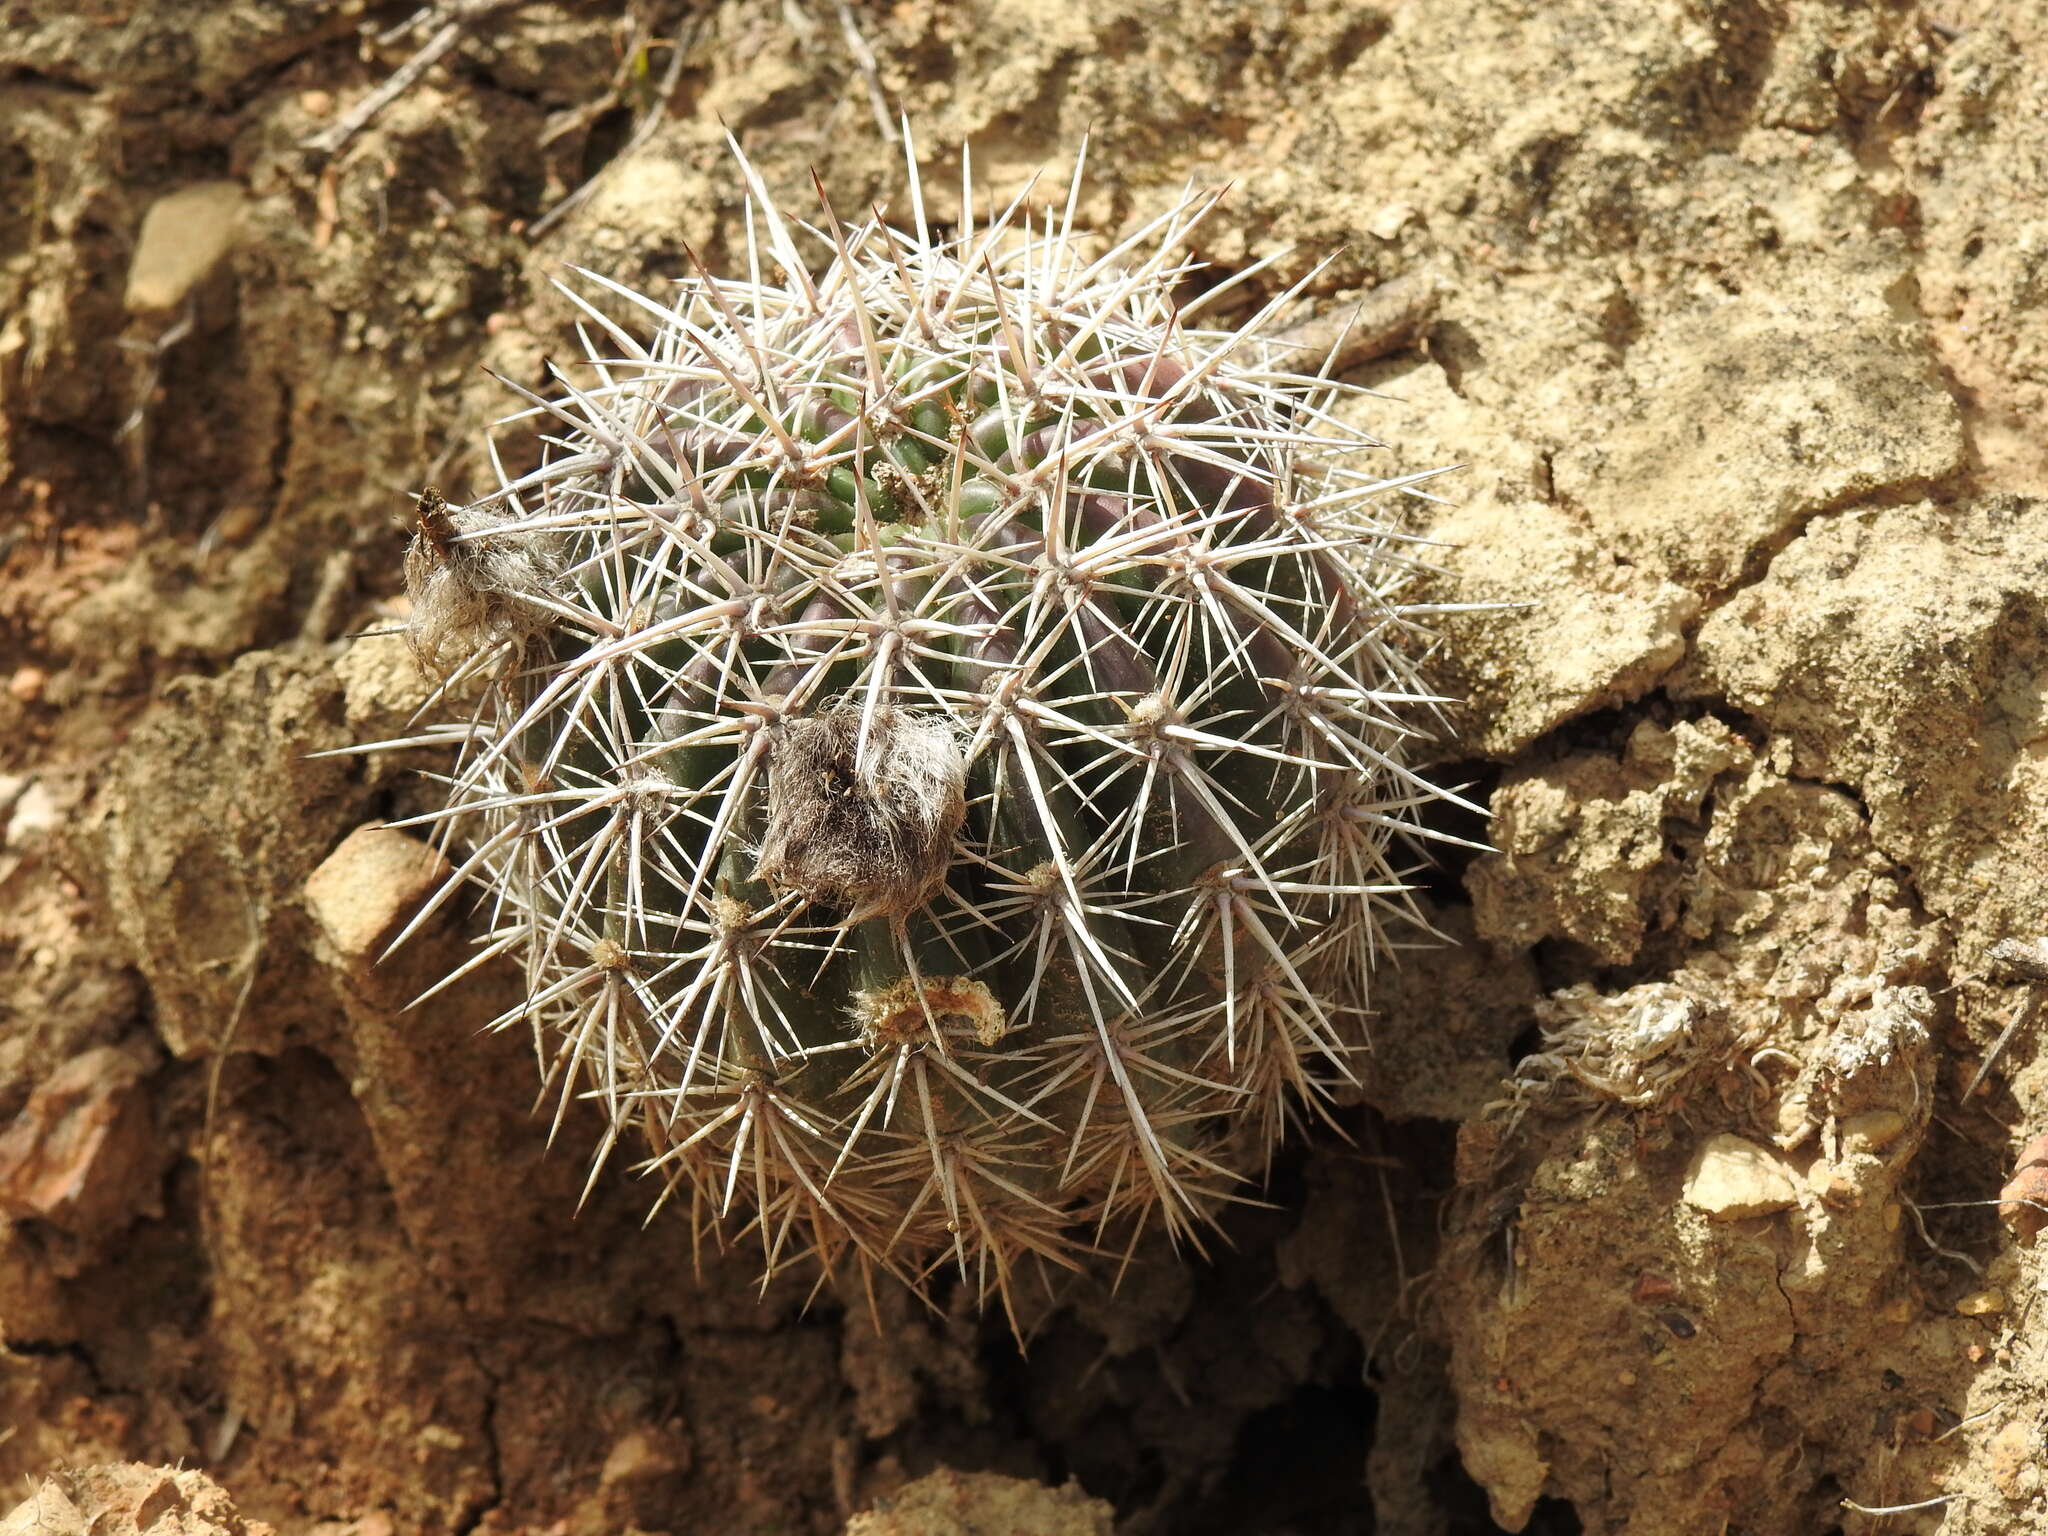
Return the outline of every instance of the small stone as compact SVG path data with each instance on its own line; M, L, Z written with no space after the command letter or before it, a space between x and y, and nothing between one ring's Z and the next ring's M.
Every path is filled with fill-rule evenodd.
M186 186L157 200L145 214L129 271L125 302L130 313L159 313L175 309L212 270L231 247L245 196L239 183L217 181Z
M301 111L311 118L318 119L326 118L332 113L334 106L334 97L329 91L314 89L309 89L300 92L297 99Z
M1816 1158L1806 1171L1806 1182L1813 1193L1826 1204L1838 1208L1851 1207L1858 1203L1858 1190L1854 1181L1842 1171L1833 1167L1823 1158Z
M8 691L11 697L24 704L31 703L40 697L47 682L48 673L42 668L30 665L25 665L16 669L9 680Z
M1677 1289L1673 1282L1665 1276L1649 1271L1643 1271L1639 1275L1632 1289L1631 1299L1638 1303L1669 1299L1677 1294Z
M416 1433L416 1443L421 1449L439 1451L460 1451L466 1446L466 1439L461 1433L443 1425L431 1423L424 1426Z
M224 544L235 547L246 544L265 521L265 510L256 504L243 502L227 508L216 521L214 528L217 539Z
M2022 1169L2039 1166L2048 1166L2048 1131L2032 1138L2022 1149L2015 1162L2015 1168Z
M154 1118L143 1083L158 1058L153 1045L99 1046L70 1059L39 1084L0 1140L0 1213L13 1218L37 1218L89 1240L118 1231L140 1214L158 1212L163 1153L156 1140Z
M374 823L352 831L307 880L304 894L307 908L345 964L354 965L373 962L411 914L452 872L445 858L423 841Z
M2029 1245L2048 1218L2048 1169L2037 1165L2020 1169L2001 1189L1999 1211L2001 1219L2011 1228L2021 1245Z
M62 807L48 786L40 781L32 781L13 795L0 845L16 848L27 848L53 832L62 820ZM0 807L6 806L9 798L4 783L0 783Z
M2048 1218L2048 1132L2035 1137L2023 1148L2016 1161L2014 1174L2001 1190L1999 1212L2001 1219L2009 1225L2022 1245L2030 1244Z
M1110 1504L1087 1495L1076 1482L1057 1488L993 1473L956 1471L943 1467L881 1499L873 1509L853 1516L846 1526L846 1536L970 1536L974 1533L1032 1533L1036 1536L1112 1536L1115 1512Z
M1902 1134L1907 1124L1906 1118L1894 1110L1878 1109L1851 1115L1840 1123L1845 1147L1850 1151L1875 1153L1888 1146Z
M1368 231L1380 240L1392 241L1407 223L1414 218L1416 211L1413 205L1404 201L1396 201L1385 206L1375 213L1367 225Z
M1966 1295L1955 1304L1955 1311L1962 1316L1983 1316L1999 1314L2005 1310L2006 1298L2003 1292L1996 1288L1987 1288Z
M1707 1138L1696 1153L1684 1181L1684 1201L1718 1220L1736 1220L1773 1213L1797 1204L1797 1186L1782 1160L1773 1152L1734 1134L1722 1133Z
M643 1425L627 1432L612 1446L600 1474L600 1484L605 1487L651 1483L688 1471L693 1458L689 1442L670 1430Z
M2032 1467L2036 1455L2038 1435L2033 1426L2024 1419L2016 1418L1998 1431L1991 1439L1987 1448L1988 1469L1993 1482L2008 1498L2019 1497L2028 1491L2022 1483L2021 1474Z

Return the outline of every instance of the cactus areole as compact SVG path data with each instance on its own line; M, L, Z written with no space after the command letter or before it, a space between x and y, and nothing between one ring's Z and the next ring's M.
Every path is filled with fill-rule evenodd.
M598 1163L622 1141L706 1229L758 1238L768 1275L801 1260L920 1285L946 1267L1005 1299L1024 1264L1122 1253L1149 1224L1184 1239L1257 1179L1284 1128L1356 1076L1372 975L1389 920L1412 916L1400 870L1416 807L1439 794L1402 764L1428 703L1408 661L1415 613L1393 599L1410 562L1375 503L1410 486L1356 465L1373 443L1334 414L1345 388L1288 370L1267 332L1301 284L1233 332L1193 328L1187 241L1214 197L1190 197L1123 242L1085 252L1071 201L933 235L914 182L905 223L795 225L741 158L750 193L747 244L727 276L700 273L655 298L579 273L587 359L503 425L540 464L458 507L427 494L408 568L415 650L467 704L457 721L408 740L460 745L441 827L490 921L484 949L525 966L526 998L500 1025L528 1024L555 1096L592 1102L608 1125Z

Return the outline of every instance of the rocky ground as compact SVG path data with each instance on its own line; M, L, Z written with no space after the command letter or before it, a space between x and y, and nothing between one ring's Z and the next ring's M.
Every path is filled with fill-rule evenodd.
M2048 1068L2032 1012L2048 977L2048 20L2030 0L1845 5L1823 0L1413 0L1404 4L756 0L376 6L308 0L24 1L0 25L0 1465L27 1502L0 1531L409 1532L1155 1532L2047 1532L2048 1316L2031 1196L2048 1194ZM421 804L430 763L307 756L391 728L422 688L398 641L347 639L393 619L409 491L483 479L477 432L566 340L565 261L638 285L732 259L741 201L726 126L793 205L815 169L841 209L901 193L893 114L910 115L930 182L956 185L961 140L992 188L1049 165L1048 197L1091 134L1084 221L1123 232L1195 182L1232 185L1201 249L1225 274L1287 247L1246 304L1337 253L1312 290L1325 310L1419 273L1438 298L1412 337L1357 367L1390 470L1466 464L1417 515L1444 547L1431 599L1510 606L1444 615L1434 679L1458 699L1435 768L1490 804L1492 852L1447 858L1426 880L1448 946L1412 951L1383 989L1367 1100L1289 1157L1206 1259L1152 1255L1118 1287L1076 1283L1031 1318L1028 1350L968 1306L849 1308L705 1253L621 1176L577 1209L585 1135L548 1151L523 1043L474 1033L512 983L487 970L420 1013L401 1005L465 949L460 911L385 966L370 959L434 874L367 825ZM439 55L364 123L356 111L423 47Z

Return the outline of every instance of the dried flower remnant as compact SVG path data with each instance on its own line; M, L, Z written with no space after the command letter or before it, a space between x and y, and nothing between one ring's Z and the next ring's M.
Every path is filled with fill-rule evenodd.
M484 509L451 509L439 489L428 486L416 501L416 531L405 560L405 584L411 608L406 634L417 658L428 670L445 670L451 661L490 652L502 641L521 642L544 631L555 619L549 603L560 573L555 542L543 533Z

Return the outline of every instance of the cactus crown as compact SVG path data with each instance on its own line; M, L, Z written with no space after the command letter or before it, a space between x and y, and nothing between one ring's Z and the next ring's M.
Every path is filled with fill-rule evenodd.
M1236 332L1193 330L1174 293L1197 264L1185 244L1214 197L1194 194L1100 255L1084 255L1073 207L1035 214L1021 198L985 225L933 238L912 164L909 229L822 217L820 276L742 156L751 192L742 276L694 275L661 300L582 273L618 312L581 298L588 366L502 425L540 445L539 468L512 474L462 509L425 501L409 568L415 648L457 688L482 683L481 711L412 739L461 745L447 808L428 817L463 844L457 880L482 887L492 922L484 950L524 964L527 999L499 1024L531 1024L544 1075L562 1101L593 1099L610 1125L598 1161L633 1127L651 1146L645 1166L711 1230L754 1229L770 1274L800 1258L921 1283L944 1264L1004 1297L1023 1258L1067 1264L1158 1223L1183 1238L1260 1168L1287 1123L1349 1079L1386 918L1410 915L1396 847L1435 790L1402 764L1425 699L1402 645L1414 619L1392 597L1408 565L1373 501L1396 488L1347 462L1373 443L1333 415L1342 387L1286 370L1263 333L1302 291L1297 284Z

